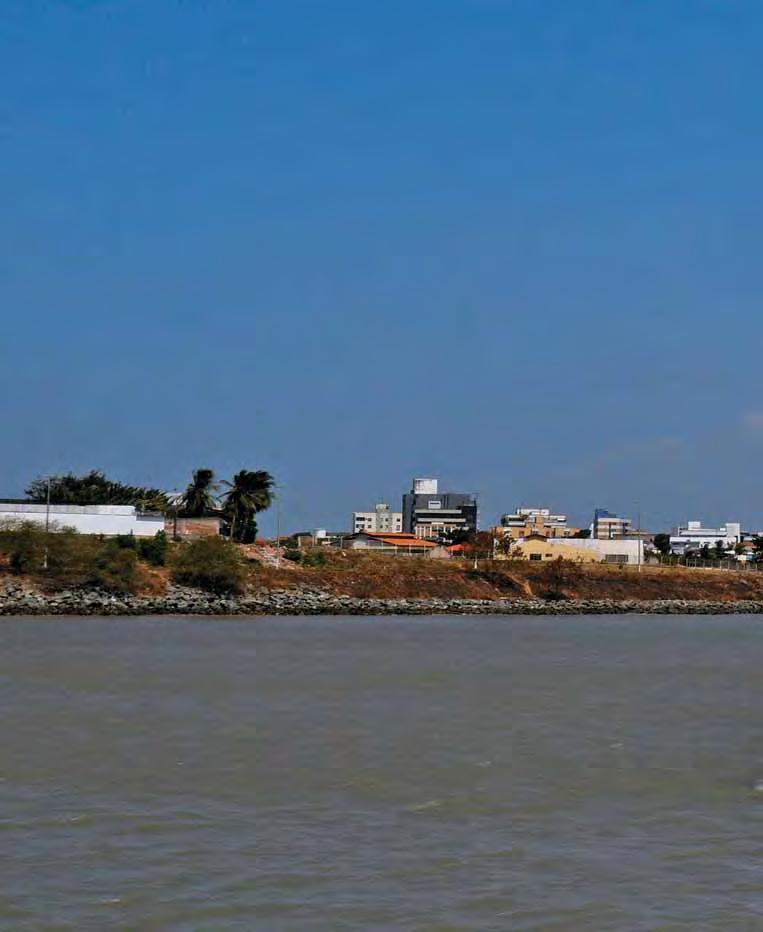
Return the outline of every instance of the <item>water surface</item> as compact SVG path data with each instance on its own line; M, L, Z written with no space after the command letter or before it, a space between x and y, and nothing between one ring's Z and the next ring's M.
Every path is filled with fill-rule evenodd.
M252 619L17 619L0 621L0 927L9 929L512 930L763 929L763 791L762 702L763 619L749 616L706 617Z

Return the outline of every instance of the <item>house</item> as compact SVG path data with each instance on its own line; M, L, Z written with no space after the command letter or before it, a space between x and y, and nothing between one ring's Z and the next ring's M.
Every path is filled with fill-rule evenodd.
M436 540L452 531L475 532L477 527L477 502L475 496L466 493L452 492L439 493L438 488L438 480L433 478L414 478L411 491L403 495L403 531L423 539Z
M159 531L165 531L165 519L163 514L140 512L132 505L50 505L19 501L0 501L0 526L11 526L29 522L48 527L52 530L73 529L81 533L107 536L132 535L136 537L152 537Z
M430 556L442 558L451 557L445 548L430 540L420 538L413 534L399 533L384 533L362 532L357 534L350 535L345 542L345 548L356 550L370 550L383 552Z

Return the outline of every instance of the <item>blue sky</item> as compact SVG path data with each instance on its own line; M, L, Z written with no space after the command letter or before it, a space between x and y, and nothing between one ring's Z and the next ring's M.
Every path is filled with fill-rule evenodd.
M586 521L595 506L636 514L656 529L693 516L763 526L759 470L763 447L763 400L760 389L761 307L763 6L740 0L586 0L435 0L368 2L85 0L6 0L0 7L0 413L3 421L2 494L17 495L35 474L100 467L122 479L176 488L194 467L210 465L224 475L242 467L269 468L281 482L286 527L347 527L349 512L383 498L396 503L413 475L438 475L448 487L479 492L484 523L518 504L546 504Z

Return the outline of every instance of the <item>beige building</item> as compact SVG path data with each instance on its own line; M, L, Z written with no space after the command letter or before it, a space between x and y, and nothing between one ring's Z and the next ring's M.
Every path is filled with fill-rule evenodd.
M548 538L538 535L530 535L526 538L516 541L507 555L509 559L525 559L535 561L547 561L561 558L580 563L603 563L623 565L635 565L644 563L644 541L639 539L600 540L594 539Z
M547 538L554 538L573 537L578 534L580 529L568 526L566 515L554 514L547 508L540 508L518 507L514 513L502 515L500 526L493 529L497 536L508 537L513 540L524 538L534 534Z
M587 563L602 562L603 556L595 550L580 546L575 546L575 541L569 540L561 541L538 534L532 534L525 538L517 541L511 550L508 556L497 555L496 559L522 559L532 561L551 561L561 558L580 563Z

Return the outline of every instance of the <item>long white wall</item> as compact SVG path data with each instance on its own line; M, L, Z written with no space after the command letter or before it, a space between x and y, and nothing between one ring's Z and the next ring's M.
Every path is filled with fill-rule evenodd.
M72 528L83 534L95 534L109 536L132 533L135 537L152 537L165 526L164 516L155 514L138 514L134 506L112 505L84 506L50 505L50 525L53 530ZM35 504L0 502L0 525L10 525L25 522L33 522L44 526L46 519L46 504Z

